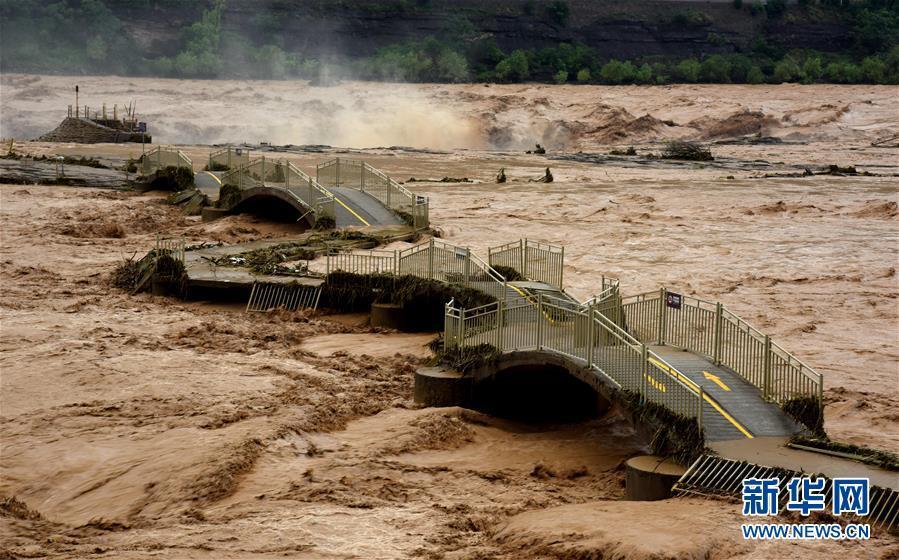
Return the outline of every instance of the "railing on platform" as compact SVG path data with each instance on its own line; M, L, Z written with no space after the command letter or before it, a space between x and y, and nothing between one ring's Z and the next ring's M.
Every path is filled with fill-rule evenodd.
M528 239L521 240L496 247L488 249L488 260L492 266L505 266L515 269L524 277L530 280L542 282L561 289L563 284L564 252L564 247Z
M326 268L329 273L338 270L359 274L379 273L401 275L411 275L421 278L462 285L491 295L497 299L502 299L506 296L507 284L505 278L486 263L471 252L470 248L458 246L431 238L427 241L409 248L397 251L374 251L328 254Z
M281 189L310 209L315 212L317 217L327 216L333 219L335 215L335 197L320 185L317 181L288 161L267 159L263 156L229 171L222 176L222 184L236 186L241 190L258 187L265 187Z
M663 288L659 291L623 298L622 306L628 330L638 339L651 344L665 344L681 348L707 357L716 364L730 368L762 392L765 398L778 404L800 397L814 398L822 407L823 387L823 376L772 342L770 338L728 310L721 304L671 292Z
M184 237L172 238L167 238L158 234L156 235L155 256L158 257L164 255L170 256L176 260L183 262L185 261L185 255L186 241Z
M398 268L397 261L398 251L371 250L364 252L336 253L326 255L326 273L341 271L357 274L385 274L396 275Z
M223 170L231 170L250 163L250 150L242 148L237 148L228 146L210 153L207 168L210 171Z
M369 194L394 212L416 229L423 229L429 227L429 203L427 197L416 195L379 170L363 161L343 158L336 158L316 166L316 181L327 187L341 187L352 188Z
M695 419L702 428L702 405L704 401L713 402L700 386L690 380L632 336L593 306L583 306L564 299L538 294L536 303L523 298L500 301L472 309L458 308L452 300L445 308L444 349L470 347L488 343L503 352L526 350L546 351L567 357L609 380L615 387L635 393L647 401L656 403L679 415Z
M142 175L147 176L161 169L169 167L184 167L193 170L192 162L190 158L180 150L160 146L142 155L140 159L140 171Z

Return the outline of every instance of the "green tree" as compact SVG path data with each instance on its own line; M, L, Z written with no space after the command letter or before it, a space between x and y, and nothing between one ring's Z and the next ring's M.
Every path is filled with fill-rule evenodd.
M839 62L833 62L827 65L824 74L828 81L835 83L857 83L861 78L861 73L858 67L849 62L841 61Z
M802 75L802 71L796 62L791 57L787 57L776 63L774 70L773 77L776 82L791 82L800 79Z
M86 45L86 53L89 59L97 63L101 63L105 61L107 57L107 44L101 35L96 35L88 41Z
M632 63L628 61L623 62L613 59L601 67L600 76L603 82L611 84L617 84L630 83L634 81L636 70Z
M567 83L568 79L568 72L565 70L559 70L553 77L555 83L560 85Z
M887 65L880 57L874 56L864 58L860 67L860 72L864 80L867 82L876 84L885 83L887 74Z
M634 76L635 81L640 84L647 84L652 82L653 78L653 73L652 68L649 64L645 63L636 69Z
M765 75L758 65L753 65L747 74L746 78L746 82L752 84L759 84L765 82Z
M440 53L436 61L437 78L441 81L446 81L456 83L465 81L469 79L469 72L468 63L464 56L457 52L451 49L444 49Z
M696 59L690 58L682 61L676 65L675 70L676 76L688 83L694 83L698 81L701 69L701 64Z
M547 5L546 12L547 17L553 22L559 25L566 25L570 15L570 9L567 3L563 0L554 0Z
M583 83L588 83L591 79L591 71L587 68L583 68L579 70L576 77L578 82Z
M702 81L712 83L728 83L730 79L731 64L721 55L716 54L706 58L702 62L700 66L700 77Z
M524 50L518 49L497 64L496 69L496 75L501 80L507 80L511 81L528 79L529 73L529 65L527 55Z
M823 69L820 57L814 56L809 56L804 60L802 67L802 72L804 76L804 83L813 83L819 80L823 72Z

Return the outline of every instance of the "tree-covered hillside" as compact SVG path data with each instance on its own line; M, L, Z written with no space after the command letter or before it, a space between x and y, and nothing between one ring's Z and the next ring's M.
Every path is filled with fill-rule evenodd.
M5 72L90 73L184 77L309 78L319 80L344 77L414 82L525 81L619 84L812 82L899 84L899 2L884 0L823 0L711 3L686 1L627 3L579 0L495 0L491 2L419 0L200 0L193 2L178 0L0 0L0 69Z

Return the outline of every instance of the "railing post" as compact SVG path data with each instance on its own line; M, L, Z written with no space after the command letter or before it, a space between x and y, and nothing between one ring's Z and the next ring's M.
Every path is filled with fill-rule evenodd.
M595 327L594 322L594 315L595 309L590 305L587 310L587 318L588 322L587 329L587 354L586 352L587 360L587 367L591 368L593 364L594 340L594 331Z
M537 346L537 350L542 350L543 334L543 311L542 294L538 292L537 297L537 340L536 342Z
M433 237L429 240L428 261L428 278L433 280L434 276L434 241Z
M499 351L503 351L504 341L504 335L503 331L504 327L504 317L505 297L497 302L497 317L496 315L497 335L496 346Z
M458 345L460 349L464 348L465 340L465 308L460 308L459 339Z
M664 345L666 336L667 326L667 300L666 294L667 290L664 287L660 289L659 317L658 336L658 345Z
M520 269L521 275L526 278L528 277L527 264L527 257L526 250L527 242L526 238L522 238L524 239L520 239Z
M722 330L723 326L722 322L723 316L723 306L719 301L716 305L715 326L713 344L713 362L716 366L721 364L721 358Z
M470 256L471 252L469 247L466 247L466 257L463 268L463 285L467 287L470 283L470 268L471 260Z
M335 186L338 187L340 186L340 158L338 157L336 158L335 159Z
M559 284L559 289L561 290L563 286L564 262L564 246L561 246L560 261L560 267L558 280Z
M703 427L703 419L704 397L704 389L700 384L699 391L699 406L697 415L697 419L699 430L701 431Z
M646 403L646 385L649 373L648 368L649 360L647 347L645 343L641 343L641 357L642 361L641 368L640 391L641 404Z
M763 395L764 399L769 399L771 396L771 343L770 336L765 335L764 346L764 372Z
M262 186L265 186L266 179L265 168L265 156L262 157L261 168L261 174Z

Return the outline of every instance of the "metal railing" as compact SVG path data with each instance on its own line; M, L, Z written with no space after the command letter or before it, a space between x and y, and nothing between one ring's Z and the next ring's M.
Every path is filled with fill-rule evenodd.
M564 356L588 368L610 381L614 387L635 393L645 400L658 404L679 415L696 419L701 429L703 402L714 402L699 385L693 382L598 310L596 306L581 306L564 299L538 294L536 303L523 298L500 301L472 309L458 308L452 300L445 308L444 349L470 347L489 343L503 352L527 350L545 351Z
M336 202L334 196L320 185L317 181L288 161L280 159L276 160L268 159L263 156L229 171L222 176L222 184L236 186L241 190L258 187L264 187L280 189L287 193L320 216L335 217L335 206Z
M705 356L716 364L728 367L761 391L765 398L780 405L796 397L812 397L822 406L823 388L823 376L773 342L770 338L725 308L722 304L673 293L663 288L658 291L624 298L621 305L628 330L639 340L653 344L667 344Z
M157 234L155 240L155 254L157 257L163 255L168 255L175 259L183 263L185 260L186 241L184 237L172 238L167 238Z
M147 176L161 169L169 167L184 167L193 170L192 160L180 150L160 146L142 155L140 159L140 171L142 175Z
M350 272L356 274L388 274L393 275L397 274L398 267L397 263L398 251L371 250L364 252L336 253L326 255L326 274L337 271Z
M549 244L529 239L521 239L518 241L488 249L488 260L492 266L505 266L517 270L521 275L530 280L542 282L561 289L563 284L564 252L564 247Z
M470 248L457 246L434 238L409 248L397 251L373 251L328 254L325 268L328 273L339 270L359 274L379 273L384 274L406 275L460 285L484 292L499 300L506 297L507 285L505 278L477 256L471 252Z
M210 153L208 163L208 170L213 171L218 167L227 167L228 170L234 169L242 165L250 164L250 150L242 148L237 148L229 146Z
M313 286L290 283L276 283L254 282L251 291L246 310L248 312L265 312L280 309L294 311L300 309L316 309L319 302L322 289L321 285Z
M429 227L429 203L427 197L416 195L379 170L363 161L343 158L336 158L316 166L316 181L327 187L341 187L352 188L368 194L396 213L418 230Z

